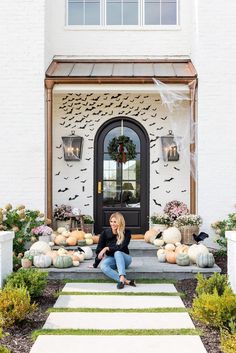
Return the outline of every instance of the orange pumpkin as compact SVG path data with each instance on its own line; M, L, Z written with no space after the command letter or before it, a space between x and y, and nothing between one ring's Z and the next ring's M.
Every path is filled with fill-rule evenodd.
M79 256L75 255L72 255L72 260L75 261L80 261L80 260Z
M152 238L154 242L154 237L157 236L158 232L156 230L152 229L151 229L149 230L145 233L144 238L145 242L149 243Z
M99 240L99 236L98 235L94 235L92 236L93 242L94 244L98 244Z
M173 251L166 251L166 260L168 263L175 264L176 262L176 253Z
M77 240L76 237L73 236L69 236L66 240L66 244L70 246L75 246L77 244Z
M187 245L183 244L181 245L176 247L176 250L175 251L177 256L179 253L186 253L187 255L189 247Z
M70 236L72 236L76 238L78 240L84 240L85 233L83 231L75 230L71 232Z

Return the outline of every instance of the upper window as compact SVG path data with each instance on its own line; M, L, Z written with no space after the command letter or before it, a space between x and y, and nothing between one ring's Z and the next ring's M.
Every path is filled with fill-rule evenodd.
M125 26L129 25L133 26L164 25L178 25L178 4L179 0L67 0L68 6L68 11L67 24L70 26L82 26L86 25L99 26Z

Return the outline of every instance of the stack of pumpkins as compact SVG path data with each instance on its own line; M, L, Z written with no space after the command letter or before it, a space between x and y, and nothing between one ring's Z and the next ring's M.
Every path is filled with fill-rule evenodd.
M213 267L215 263L213 254L211 254L206 246L202 244L194 244L190 246L181 243L181 234L177 227L170 227L163 231L162 235L158 238L160 233L157 229L152 229L146 232L144 238L145 241L153 244L159 248L157 252L157 257L159 262L167 262L172 264L176 264L180 266L188 266L191 264L195 264L199 267Z
M52 265L57 268L66 268L74 266L78 267L80 263L93 257L93 253L92 249L88 246L81 247L80 250L74 251L69 251L64 248L60 248L57 250L51 250L50 245L43 241L38 241L33 244L29 250L25 252L24 257L27 258L33 258L33 263L32 263L35 267L42 268L46 268Z
M62 246L75 246L77 245L82 246L91 245L94 243L98 243L99 237L94 235L94 236L90 233L86 233L82 231L76 230L70 232L63 227L59 227L56 232L53 232L51 236L51 242L48 244L51 246L55 245Z

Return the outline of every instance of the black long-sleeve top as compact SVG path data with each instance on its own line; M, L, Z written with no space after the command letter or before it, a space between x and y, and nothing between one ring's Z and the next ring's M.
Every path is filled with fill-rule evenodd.
M105 229L101 234L99 238L99 241L96 250L96 252L97 256L104 247L109 247L109 251L106 251L106 255L109 256L114 256L115 251L120 251L129 254L129 251L128 246L130 242L131 236L131 231L129 230L125 230L124 235L124 239L122 243L118 245L117 242L117 238L116 234L113 234L111 229ZM99 263L101 260L96 257L94 262L93 267L97 267Z

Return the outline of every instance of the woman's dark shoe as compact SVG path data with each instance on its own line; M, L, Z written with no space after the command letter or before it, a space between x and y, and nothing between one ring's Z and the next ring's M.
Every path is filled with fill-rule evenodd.
M136 287L136 284L134 280L129 280L131 281L127 284L133 287Z
M123 289L124 287L124 282L118 282L117 287L117 289Z

